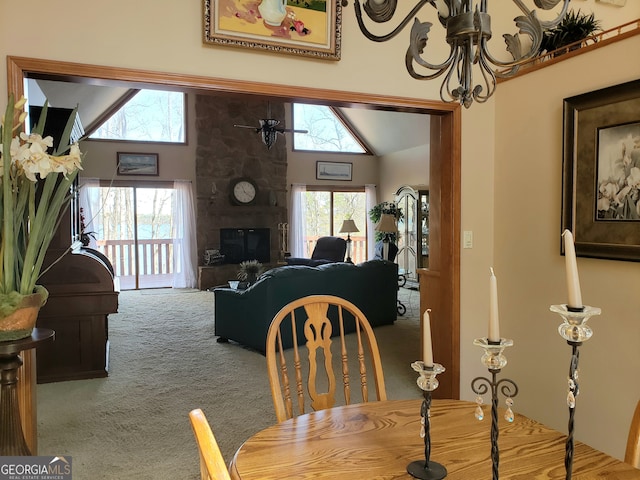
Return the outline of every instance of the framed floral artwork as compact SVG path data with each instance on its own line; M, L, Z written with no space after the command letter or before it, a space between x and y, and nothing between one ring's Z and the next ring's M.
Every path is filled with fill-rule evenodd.
M203 20L204 32L204 40L205 45L239 47L332 60L340 60L341 52L341 38L342 8L340 0L204 0Z
M640 80L637 80L564 99L562 228L573 231L577 256L633 261L640 261Z

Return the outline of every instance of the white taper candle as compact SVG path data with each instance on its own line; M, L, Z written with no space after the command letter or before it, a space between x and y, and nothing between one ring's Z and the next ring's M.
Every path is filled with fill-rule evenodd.
M497 280L493 268L490 268L491 275L490 276L490 293L489 324L488 341L500 341L499 320L498 304L497 285Z
M432 341L431 336L430 315L429 313L432 309L428 309L424 312L423 319L423 362L425 366L429 367L433 367L433 360Z
M574 242L572 231L564 230L563 234L565 255L566 279L568 295L568 301L567 306L573 308L577 308L579 309L583 307L578 273Z

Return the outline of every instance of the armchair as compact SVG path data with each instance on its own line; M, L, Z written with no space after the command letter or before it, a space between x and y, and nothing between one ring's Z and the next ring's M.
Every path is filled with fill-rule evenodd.
M316 245L312 253L311 259L295 257L290 257L286 258L287 265L299 265L316 266L328 263L340 262L344 262L347 245L345 239L340 237L325 236L318 238Z

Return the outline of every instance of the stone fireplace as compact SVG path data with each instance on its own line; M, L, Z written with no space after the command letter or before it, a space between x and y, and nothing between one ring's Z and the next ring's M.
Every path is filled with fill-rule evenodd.
M197 144L196 155L197 229L197 242L199 273L199 289L225 284L236 277L237 265L204 266L204 253L206 249L220 249L220 228L270 228L270 263L264 267L276 266L279 255L278 223L287 222L287 164L286 137L280 135L270 150L262 142L259 134L251 129L233 127L234 124L259 126L258 120L266 117L269 106L266 100L253 97L232 95L226 96L201 94L196 96L196 113ZM231 185L234 179L247 177L253 180L257 186L256 200L252 205L240 206L231 202ZM270 102L271 117L284 121L284 105L279 102Z

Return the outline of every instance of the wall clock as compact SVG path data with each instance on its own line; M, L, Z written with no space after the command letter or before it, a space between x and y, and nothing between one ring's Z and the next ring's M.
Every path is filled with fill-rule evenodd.
M237 205L249 205L254 203L256 199L258 189L256 183L250 178L245 177L239 179L233 180L231 184L231 201Z

